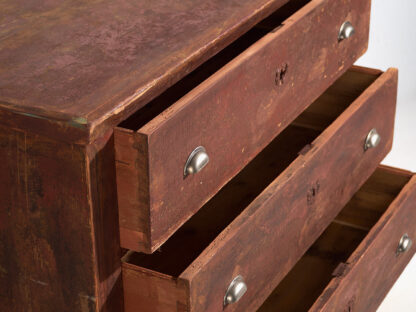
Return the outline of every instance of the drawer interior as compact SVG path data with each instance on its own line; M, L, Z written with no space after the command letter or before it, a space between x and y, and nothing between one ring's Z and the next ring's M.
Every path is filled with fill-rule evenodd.
M141 109L120 124L119 127L137 131L143 126L177 101L183 96L193 89L233 59L267 34L278 28L287 18L312 0L293 0L281 7L268 17L260 22L246 33L224 49L190 73L171 87L154 99Z
M308 311L334 276L334 271L340 263L345 263L350 256L367 235L369 231L377 222L398 194L409 181L411 176L405 173L388 170L380 166L355 195L331 224L298 262L268 298L259 310L263 312L270 311L288 311L292 312Z
M222 189L173 235L159 250L152 254L146 254L134 252L128 252L123 260L128 263L169 275L178 277L219 234L282 172L309 146L313 145L313 141L372 83L376 80L380 73L370 70L357 70L353 68L342 76L298 118L279 135L251 162L233 179Z

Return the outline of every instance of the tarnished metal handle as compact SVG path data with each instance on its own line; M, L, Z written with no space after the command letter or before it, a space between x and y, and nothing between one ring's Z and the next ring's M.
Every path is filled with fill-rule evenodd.
M352 22L346 21L341 25L338 36L338 40L341 41L349 38L355 33L355 29L351 23Z
M208 163L209 161L209 157L204 147L202 146L198 146L200 147L195 148L189 156L186 162L184 169L184 175L185 177L191 174L193 174L197 173L203 169Z
M247 290L247 286L244 281L243 276L239 275L233 279L228 288L224 297L224 306L228 305L229 304L234 303L240 300Z
M412 243L412 241L408 235L409 234L404 234L401 238L398 245L396 252L397 255L407 252L411 247Z
M381 136L380 136L375 128L371 129L367 136L365 140L364 149L365 150L376 147L380 142L381 140Z

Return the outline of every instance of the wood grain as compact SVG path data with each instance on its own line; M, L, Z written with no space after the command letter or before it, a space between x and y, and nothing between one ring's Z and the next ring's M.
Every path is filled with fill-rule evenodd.
M351 0L341 4L335 1L319 0L310 2L283 22L282 26L268 34L213 75L135 132L130 129L116 128L115 134L117 169L121 176L118 190L122 237L121 243L123 247L149 253L153 252L169 238L172 234L237 173L350 66L367 49L370 1ZM201 144L206 148L212 161L197 175L183 178L184 163L193 149ZM357 32L350 40L339 42L337 36L339 27L346 18L355 23ZM143 157L131 158L138 150ZM147 192L144 198L151 200L143 203L143 192ZM147 177L145 171L138 170L138 166L147 169ZM148 216L144 223L142 216ZM127 177L128 181L121 181Z
M189 311L189 286L187 282L183 280L179 280L163 274L155 274L149 271L127 263L128 260L124 260L123 280L125 304L125 311L156 312L164 312L173 311L184 312Z
M86 180L86 160L82 147L60 143L34 135L1 127L0 140L1 193L0 198L0 290L0 310L21 312L32 311L95 311L97 302L96 294L92 234L92 226L90 222L90 209L87 201L88 191Z
M224 292L231 280L238 274L243 275L250 289L240 301L227 307L227 311L244 311L257 309L274 288L335 217L341 209L375 169L377 165L391 148L397 83L397 70L391 69L385 73L373 75L374 82L342 112L340 116L313 141L307 149L302 149L298 157L276 178L242 211L203 250L195 252L196 258L181 268L157 267L157 257L163 257L164 247L160 251L161 255L148 255L152 260L146 268L140 268L136 265L143 262L143 254L130 258L132 262L123 264L123 273L132 270L146 270L147 274L158 275L156 269L178 281L189 283L189 311L217 311L222 309ZM364 152L363 145L368 132L373 127L377 128L383 139L377 148ZM176 257L188 257L187 253L180 249L177 255L172 258L170 253L165 254L165 263ZM226 200L224 210L233 206ZM355 79L344 79L354 86ZM156 293L161 294L165 291L161 288ZM210 233L213 229L207 227L206 232ZM189 231L188 235L199 235ZM348 100L351 96L344 95Z
M229 0L219 2L214 0L200 1L112 1L107 0L56 2L38 0L19 2L7 0L0 3L0 39L0 106L9 110L29 114L39 125L48 126L49 131L55 128L54 121L64 121L67 127L74 131L85 125L85 137L94 132L98 136L147 103L154 97L233 41L259 21L284 4L288 0L247 0L238 2Z
M220 307L223 290L236 274L242 274L249 285L254 285L254 289L228 310L254 309L260 305L266 297L337 214L350 198L370 175L391 148L397 83L397 70L390 70L381 76L321 135L311 144L312 148L304 155L298 158L237 218L213 242L192 264L181 276L190 281L191 306L198 310L216 311ZM385 138L379 148L364 154L362 145L366 135L373 126L379 129L382 137ZM312 202L308 202L308 193L316 194ZM198 295L204 293L204 300ZM319 182L319 191L315 190Z
M298 312L311 311L362 311L370 312L375 311L389 289L412 256L415 250L409 250L407 254L396 256L395 251L398 241L394 235L405 229L402 220L409 218L408 224L415 220L416 214L408 213L408 209L414 210L414 195L408 194L416 191L414 182L410 181L414 174L390 167L380 166L377 169L348 203L341 212L273 292L259 310L259 312L276 311ZM371 218L365 218L368 228L362 226L361 212L365 217L368 210L374 210ZM344 215L355 215L348 222L344 222ZM373 244L376 240L380 241L378 245ZM394 223L392 219L402 219ZM332 298L332 294L336 294L337 298ZM358 269L363 265L367 267Z
M313 130L289 125L282 133L230 182L222 189L195 215L178 230L159 250L152 254L136 253L131 253L128 261L152 270L176 277L180 275L198 256L237 216L241 214L248 205L296 159L304 146L309 144L321 133Z
M336 311L351 306L352 311L363 312L371 312L376 310L412 257L416 250L416 245L412 245L410 250L403 254L397 255L396 252L399 241L403 234L407 233L412 240L416 240L416 231L414 224L416 217L416 177L413 176L390 206L383 216L371 230L366 238L348 259L343 274L334 278L313 306L309 311Z
M307 312L331 280L334 273L340 270L342 263L346 261L351 254L365 237L369 232L349 225L332 222L329 226L302 257L273 291L273 292L262 305L257 312L273 312L277 311L294 312ZM342 308L334 311L345 312Z
M94 311L121 311L123 307L122 298L119 240L116 203L114 156L113 143L111 133L87 147L79 145L60 142L33 134L8 128L0 127L0 183L2 187L0 193L0 311L11 311L15 312L40 311L44 312L55 311L81 312Z
M90 222L92 226L92 235L93 249L85 252L93 252L95 262L94 262L96 297L96 310L106 312L119 311L123 311L123 298L121 274L121 252L119 236L116 184L116 179L114 163L115 158L114 153L114 141L113 132L110 130L100 138L85 147L86 161L88 165L86 172L87 176L87 183L89 191L88 200L91 213L90 218Z

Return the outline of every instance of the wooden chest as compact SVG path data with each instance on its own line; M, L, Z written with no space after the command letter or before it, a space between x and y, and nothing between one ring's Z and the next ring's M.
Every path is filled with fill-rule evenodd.
M125 312L192 311L375 311L416 250L411 243L416 237L416 179L411 172L379 165L392 146L398 77L398 69L390 68L386 72L352 65L367 50L371 0L146 1L17 2L8 0L0 4L0 230L0 311L106 311Z

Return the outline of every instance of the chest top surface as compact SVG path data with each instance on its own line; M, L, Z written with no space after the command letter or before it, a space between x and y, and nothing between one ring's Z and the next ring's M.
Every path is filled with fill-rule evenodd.
M120 0L56 1L37 0L27 1L4 0L0 2L0 108L51 120L77 120L84 124L98 124L114 115L120 115L114 122L123 118L123 110L131 112L139 108L225 46L288 0L170 0L150 1L146 0L128 1Z

